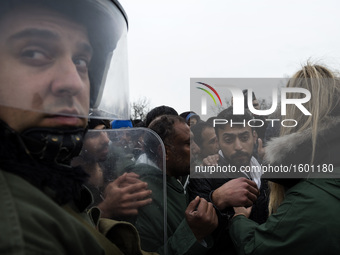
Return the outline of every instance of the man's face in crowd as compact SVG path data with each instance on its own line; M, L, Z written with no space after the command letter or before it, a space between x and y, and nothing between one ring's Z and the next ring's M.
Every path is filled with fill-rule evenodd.
M104 131L105 127L105 125L98 125L93 129L97 131L90 131L86 134L84 141L83 148L84 157L89 160L97 162L101 162L106 160L109 150L109 143L110 141L108 135L106 131ZM99 130L104 130L102 131L98 131Z
M77 115L87 116L89 108L89 91L90 85L88 73L88 66L92 56L92 50L85 27L68 19L53 11L41 8L26 6L10 12L0 19L0 118L15 130L20 132L30 127L85 127L88 121L84 118L73 117Z
M255 131L252 131L249 126L244 127L240 125L234 125L231 128L230 125L224 125L224 129L218 129L217 135L220 148L222 151L224 156L229 160L231 164L237 166L237 167L249 165L252 156L254 145L256 140Z
M118 146L128 150L132 150L134 146L133 141L132 135L131 132L124 130L120 130L118 134L117 135L118 142L117 143Z
M187 124L177 121L174 125L175 133L174 137L169 139L170 143L167 147L167 171L168 175L173 176L184 176L190 173L190 163L192 163L199 152L199 148L193 140L193 134Z
M189 119L189 126L193 126L197 124L197 119L192 117L190 118Z
M254 99L252 103L253 103L253 107L257 110L260 110L260 106L258 100L256 99Z
M210 155L217 154L219 149L219 147L216 134L214 128L212 127L206 127L208 128L204 128L201 135L202 137L202 144L200 148L201 153L200 154L202 158L205 158Z

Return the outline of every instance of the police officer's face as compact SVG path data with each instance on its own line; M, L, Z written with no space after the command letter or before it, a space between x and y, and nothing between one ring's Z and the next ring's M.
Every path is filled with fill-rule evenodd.
M244 127L242 126L236 126L230 127L230 125L225 125L223 129L218 129L217 135L220 148L222 151L224 156L229 160L232 165L238 166L244 166L249 165L252 156L254 145L256 140L255 131L252 131L249 126Z
M85 27L68 19L60 14L53 11L35 7L26 7L12 11L0 19L0 118L19 132L31 127L86 127L87 119L73 116L78 115L87 116L89 108L89 90L90 86L88 72L88 66L92 56L92 50Z

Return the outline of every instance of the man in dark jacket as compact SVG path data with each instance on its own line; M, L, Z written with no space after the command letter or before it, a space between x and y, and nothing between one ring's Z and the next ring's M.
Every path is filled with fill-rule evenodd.
M115 179L111 179L112 173L116 171L115 166L115 159L111 158L110 147L117 146L110 143L117 132L110 129L110 121L105 119L91 119L88 124L89 131L85 137L83 146L79 156L72 160L72 166L76 166L80 165L89 175L89 179L85 185L91 191L94 202L90 207L97 206L101 211L101 217L122 220L127 220L138 213L138 208L151 202L149 196L151 191L147 189L147 183L140 181L138 177L135 173L124 173Z
M136 226L141 236L143 249L149 251L156 251L163 255L167 250L167 254L205 254L212 245L210 234L217 226L217 216L211 203L208 203L204 198L196 197L189 203L188 196L180 180L181 176L185 176L189 174L190 170L190 164L199 150L197 146L193 141L193 135L185 121L182 117L176 116L165 115L157 118L149 124L149 128L158 134L165 145L167 201L163 200L162 171L162 159L161 155L151 155L150 151L161 151L161 146L154 148L151 142L146 139L148 157L152 159L158 167L145 164L136 164L131 170L139 175L141 180L148 183L148 188L152 190L152 197L153 203L144 207L140 208L136 222ZM163 231L163 208L165 202L167 202L167 242L164 247L162 231Z
M219 227L214 233L215 243L214 247L209 251L209 254L236 254L236 251L228 234L228 220L234 213L233 207L248 207L252 206L252 217L255 221L263 223L267 217L267 201L266 197L267 185L261 178L261 166L252 155L255 142L257 137L255 131L246 123L253 118L248 111L243 115L234 116L232 107L221 112L216 118L220 121L215 121L215 129L220 149L219 154L211 157L210 160L214 159L219 166L213 169L225 169L225 171L209 173L209 176L196 174L191 176L196 178L191 178L188 189L191 199L198 195L203 197L212 202L219 216Z

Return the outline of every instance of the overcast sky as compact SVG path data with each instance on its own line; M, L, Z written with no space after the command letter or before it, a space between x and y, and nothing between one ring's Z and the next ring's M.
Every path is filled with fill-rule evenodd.
M291 75L304 63L309 59L322 63L333 69L340 70L340 22L339 18L340 0L325 0L321 1L309 0L246 0L242 1L224 0L119 0L128 15L129 22L128 43L130 96L131 102L143 97L149 98L152 107L163 105L173 106L179 113L190 110L190 78L251 78L255 77L264 78L268 77L279 78Z

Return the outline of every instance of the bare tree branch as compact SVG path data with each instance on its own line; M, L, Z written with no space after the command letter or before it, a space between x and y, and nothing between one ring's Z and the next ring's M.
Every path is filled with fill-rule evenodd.
M150 101L149 99L145 97L142 97L131 103L131 119L138 119L145 120L146 116L146 115L150 110Z

